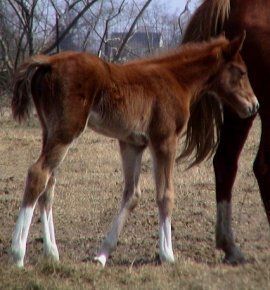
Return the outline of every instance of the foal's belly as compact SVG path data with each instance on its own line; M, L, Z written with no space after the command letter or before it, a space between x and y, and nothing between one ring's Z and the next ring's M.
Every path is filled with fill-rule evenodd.
M89 115L88 123L88 127L95 131L95 132L99 133L108 137L114 138L138 146L146 146L148 143L148 137L146 133L142 130L135 128L130 127L124 122L118 119L112 118L108 119L106 118L102 118L96 111L91 111Z

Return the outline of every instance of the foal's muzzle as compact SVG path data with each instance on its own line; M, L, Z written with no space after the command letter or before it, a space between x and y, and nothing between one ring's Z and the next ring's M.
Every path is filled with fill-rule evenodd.
M260 106L258 101L256 101L256 103L249 109L250 115L251 116L257 113L258 110Z
M245 111L246 111L245 115L247 116L243 117L246 118L250 117L256 114L260 106L258 101L256 97L254 95L254 98L250 102L248 106L247 106Z
M255 96L250 100L245 100L247 99L242 100L242 108L238 110L238 114L240 118L247 118L252 116L256 114L260 106L259 107L259 103L256 97Z

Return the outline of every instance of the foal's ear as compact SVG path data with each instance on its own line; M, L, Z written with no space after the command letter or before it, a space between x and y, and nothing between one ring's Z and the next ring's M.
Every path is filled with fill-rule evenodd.
M231 41L226 47L223 52L225 59L232 59L236 54L240 52L243 46L244 41L246 37L246 31L244 30L241 35L238 36Z
M218 35L222 37L226 37L226 34L224 30Z

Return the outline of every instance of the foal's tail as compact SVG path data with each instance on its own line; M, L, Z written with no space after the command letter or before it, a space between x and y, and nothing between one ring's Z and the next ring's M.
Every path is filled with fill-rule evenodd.
M190 118L187 127L186 138L183 153L176 159L178 161L189 156L194 153L192 162L190 166L191 167L199 163L209 156L210 157L214 153L219 141L222 122L222 110L220 104L216 99L209 95L204 94L199 100L199 101L192 105ZM224 24L229 15L230 9L230 0L204 0L195 12L188 25L184 34L183 43L209 40L211 37L219 35L223 30Z
M12 104L12 111L14 119L20 122L23 121L29 117L31 111L33 98L32 94L33 90L33 87L37 87L40 80L40 78L36 78L37 75L43 75L49 71L51 67L49 56L40 55L34 57L30 59L19 67L14 79L13 93Z

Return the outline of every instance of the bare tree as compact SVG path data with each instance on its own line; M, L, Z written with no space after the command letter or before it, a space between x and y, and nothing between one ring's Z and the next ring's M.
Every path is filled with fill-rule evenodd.
M181 35L183 35L184 29L184 27L187 23L191 15L190 9L189 6L192 0L186 0L186 4L183 11L180 14L178 18L178 23L180 30Z
M179 42L179 36L183 30L177 23L184 23L185 15L190 12L189 4L194 1L187 0L185 8L179 16L167 14L165 0L163 6L150 0L8 0L0 2L0 73L6 80L6 76L10 77L18 65L26 58L37 53L50 53L66 49L72 49L92 52L101 57L114 61L123 61L130 57L137 57L148 53L152 53L157 49L153 46L152 38L154 34L159 35L164 48L174 46ZM131 42L137 41L135 35L142 32L146 35L148 42L142 50L136 49Z
M8 1L10 5L13 9L17 16L23 28L21 37L23 37L23 35L26 35L28 50L29 48L29 54L30 56L34 54L33 33L33 24L35 8L36 8L38 0L27 1L27 2L23 0L8 0Z
M110 22L119 15L122 11L126 0L122 0L118 8L115 13L115 8L113 2L114 1L110 1L111 5L111 10L108 17L105 21L105 26L103 34L101 38L100 45L97 53L99 57L100 55L101 57L102 47L104 43L105 45L105 55L109 54L108 53L108 38L109 32Z
M59 37L56 41L42 52L46 54L52 51L58 44L61 40L65 39L64 38L70 31L75 25L78 21L87 11L94 3L98 1L99 0L93 0L91 1L86 3L82 10L79 12L71 22L59 36ZM80 1L76 1L76 2L72 4L69 8L70 11L77 3L82 2Z
M114 58L114 61L117 61L121 55L122 52L126 44L134 29L136 24L144 12L151 2L153 0L147 0L146 2L135 18L122 42Z

